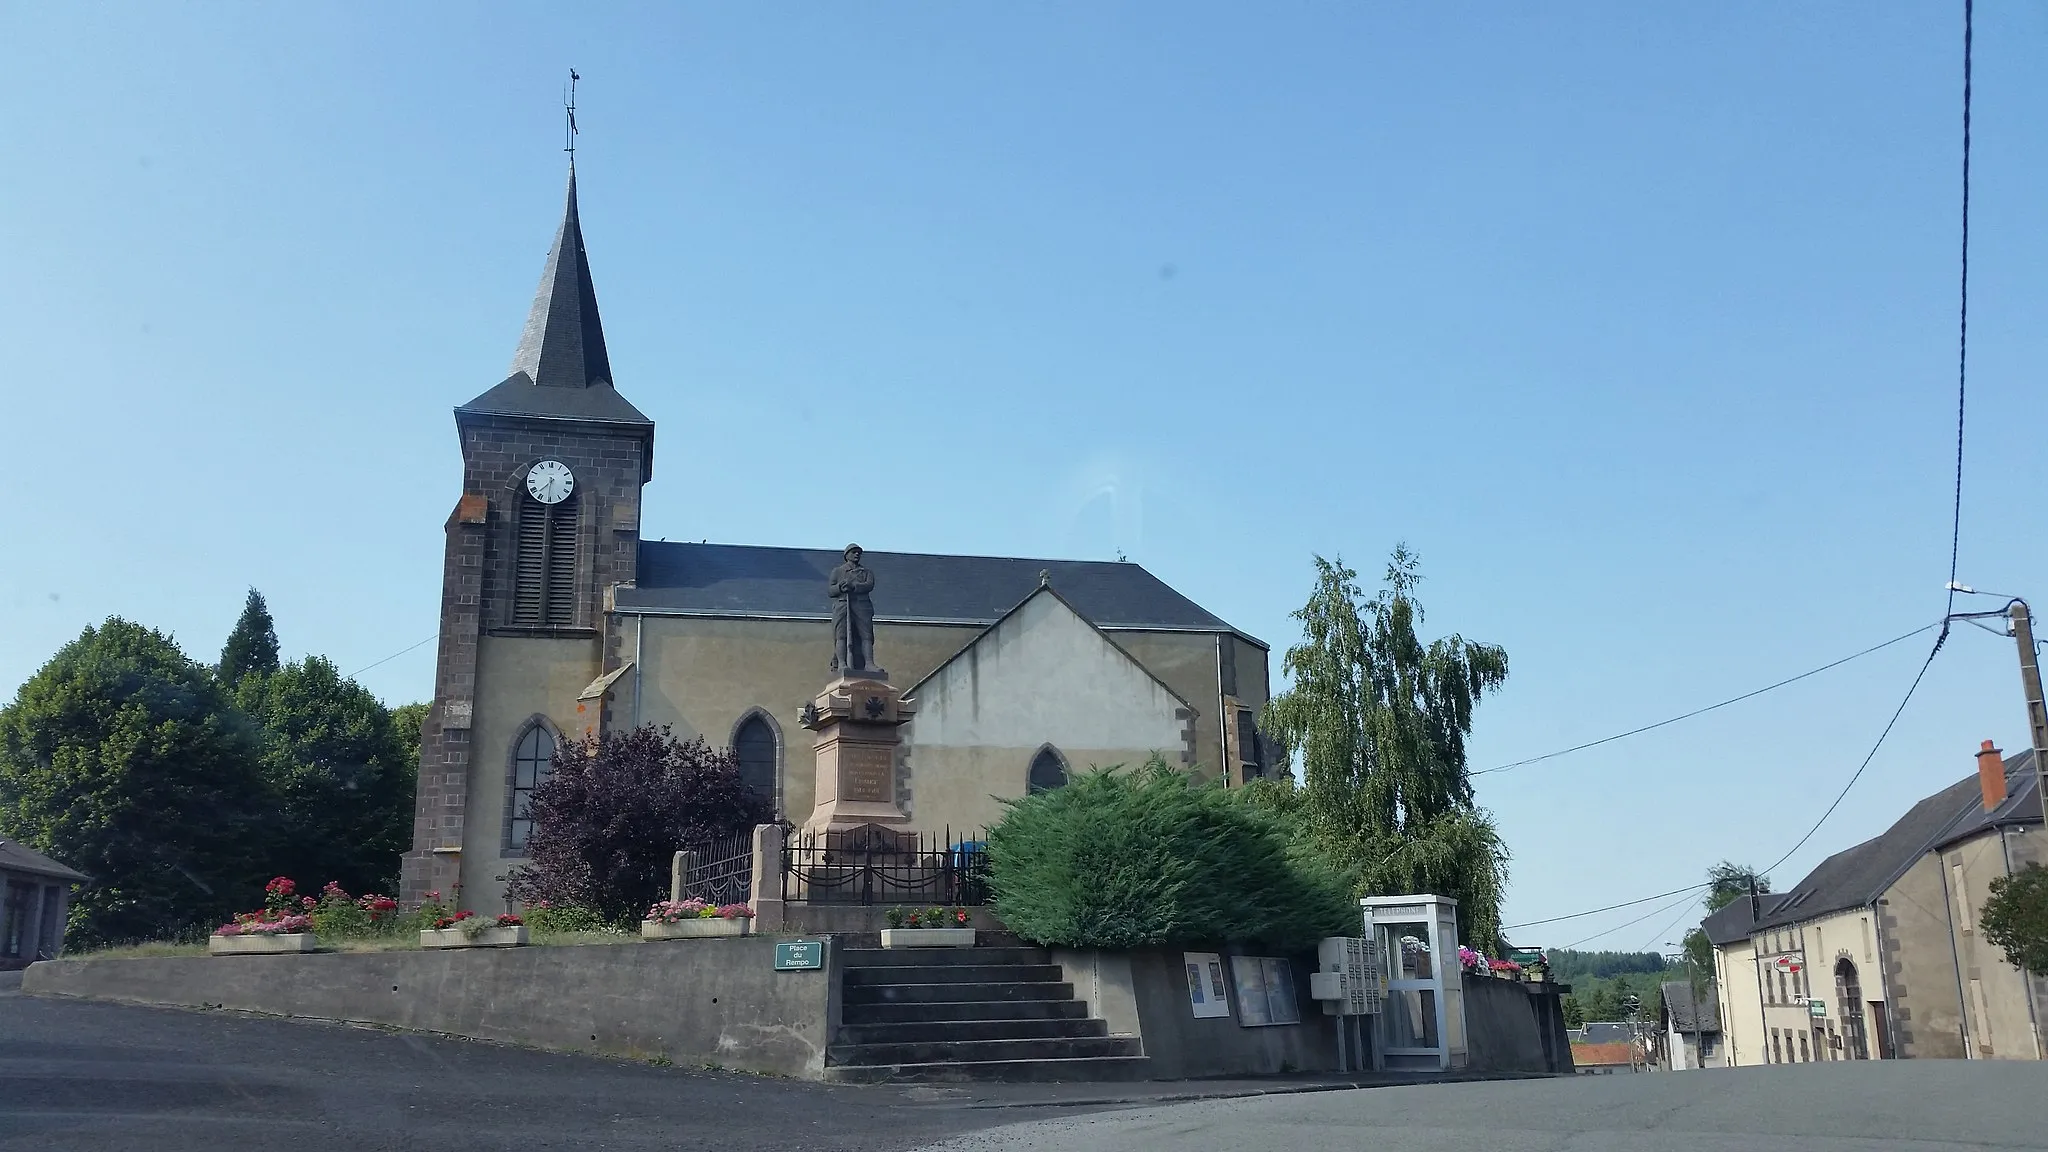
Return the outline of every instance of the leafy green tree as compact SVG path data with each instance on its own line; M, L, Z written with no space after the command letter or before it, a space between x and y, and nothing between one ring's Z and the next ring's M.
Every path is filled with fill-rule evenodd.
M1770 879L1751 868L1724 861L1711 867L1707 873L1709 886L1705 901L1708 912L1717 911L1739 898L1745 898L1750 894L1752 882L1757 893L1766 894L1771 892Z
M1994 879L1980 916L1980 925L1987 940L2003 950L2009 963L2031 973L2048 977L2048 870L2037 863L2031 863L2018 873Z
M1708 869L1708 889L1705 899L1707 911L1711 914L1739 899L1747 899L1752 889L1761 894L1771 892L1769 878L1750 868L1724 861ZM1715 984L1714 949L1703 928L1695 927L1682 936L1682 948L1689 967L1689 980L1697 997Z
M1576 994L1568 994L1562 997L1561 1005L1566 1025L1570 1028L1578 1028L1584 1025L1587 1017Z
M278 671L280 665L278 640L271 615L261 594L253 586L248 592L244 608L224 646L217 669L222 680L231 690L249 675L266 676Z
M369 691L342 675L326 657L311 656L264 675L245 675L236 693L241 709L259 727L262 771L281 809L279 826L287 833L272 861L275 871L310 887L337 880L349 891L390 891L396 880L401 852L409 845L417 763L417 728L408 740L391 714Z
M408 796L416 789L423 738L423 725L432 707L431 702L414 702L391 709L391 721L396 737L402 743L405 753L403 772L406 779Z
M1200 785L1156 756L1137 771L1099 770L1080 774L1064 787L1006 802L1006 815L988 834L990 877L997 913L1011 930L1030 941L1052 945L1113 948L1255 942L1281 948L1303 947L1323 937L1356 931L1358 915L1347 880L1293 837L1284 808L1260 790Z
M159 937L218 924L262 886L275 827L258 763L258 743L236 715L214 677L160 632L112 617L60 649L0 712L0 822L15 838L92 876L74 904L70 927L80 945Z
M1311 835L1340 866L1354 873L1364 893L1437 892L1457 898L1466 941L1488 952L1497 951L1509 853L1487 813L1475 805L1465 750L1478 700L1504 683L1508 671L1505 650L1452 635L1424 644L1416 634L1424 615L1414 592L1421 579L1418 558L1402 544L1392 554L1382 592L1366 600L1351 569L1318 556L1316 586L1307 604L1292 615L1303 624L1304 637L1283 659L1292 686L1269 702L1261 725L1302 756L1302 810Z

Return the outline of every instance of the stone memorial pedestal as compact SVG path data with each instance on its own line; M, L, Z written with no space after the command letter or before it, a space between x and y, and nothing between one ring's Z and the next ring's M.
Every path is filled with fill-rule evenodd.
M801 828L806 836L821 836L867 825L899 825L909 822L897 801L896 758L901 726L911 719L916 706L891 685L872 674L840 676L803 710L803 726L814 732L817 770L814 811Z

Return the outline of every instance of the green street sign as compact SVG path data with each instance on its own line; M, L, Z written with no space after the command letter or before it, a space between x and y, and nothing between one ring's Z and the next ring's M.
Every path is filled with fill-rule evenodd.
M774 971L819 970L823 965L823 941L793 941L789 942L778 942L775 947Z
M1510 954L1509 959L1516 963L1525 966L1541 962L1543 954L1539 949L1515 949Z
M1817 999L1809 1000L1809 1009L1811 1017L1826 1017L1827 1014L1825 1002Z

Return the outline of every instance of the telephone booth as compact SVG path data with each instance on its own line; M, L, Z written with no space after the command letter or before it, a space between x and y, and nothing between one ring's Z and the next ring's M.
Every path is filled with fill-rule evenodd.
M1385 993L1377 1023L1377 1049L1385 1068L1446 1071L1466 1067L1467 1051L1461 968L1457 958L1456 900L1425 894L1362 898L1364 935L1377 941L1385 969Z

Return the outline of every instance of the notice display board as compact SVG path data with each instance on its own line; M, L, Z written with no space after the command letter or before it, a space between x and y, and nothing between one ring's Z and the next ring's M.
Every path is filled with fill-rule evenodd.
M1230 960L1233 980L1239 1002L1239 1024L1248 1027L1299 1024L1300 1016L1291 966L1285 959L1273 957L1232 956Z

